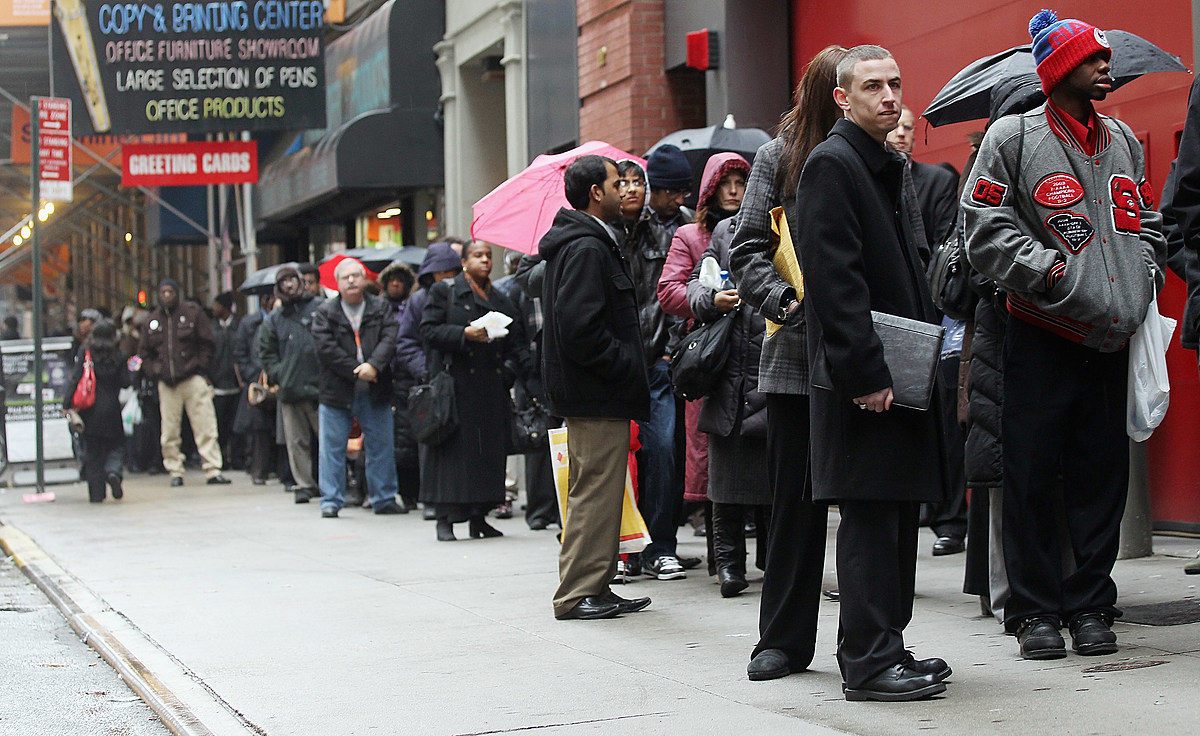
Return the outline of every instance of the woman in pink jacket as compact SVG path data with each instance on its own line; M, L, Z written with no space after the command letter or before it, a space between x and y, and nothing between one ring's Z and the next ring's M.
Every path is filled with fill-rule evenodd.
M710 243L714 225L721 220L734 215L740 208L750 165L740 154L726 152L712 155L705 165L699 193L696 222L681 226L674 236L657 288L658 299L665 312L691 320L695 319L687 300L687 281ZM687 402L685 410L686 458L684 479L685 501L705 502L708 482L707 435L696 428L701 406L701 402Z

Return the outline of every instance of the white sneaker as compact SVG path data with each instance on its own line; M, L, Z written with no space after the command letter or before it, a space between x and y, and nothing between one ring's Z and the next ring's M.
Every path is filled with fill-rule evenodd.
M663 555L644 564L644 574L649 577L655 578L659 580L670 580L687 578L685 570L674 555Z
M630 582L627 573L625 562L624 560L618 558L616 572L610 584L619 584L623 585Z

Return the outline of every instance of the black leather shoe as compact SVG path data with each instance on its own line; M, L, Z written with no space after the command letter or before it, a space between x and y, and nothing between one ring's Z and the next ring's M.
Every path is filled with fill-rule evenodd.
M122 499L123 495L122 481L122 477L114 472L107 475L106 480L111 489L112 498L116 500Z
M644 597L633 599L626 599L619 596L610 590L602 599L606 603L615 603L618 605L620 614L632 613L640 611L648 607L651 603L650 597Z
M788 657L784 651L779 649L765 649L753 657L747 666L748 679L752 681L763 681L781 678L793 673L804 671L805 667L795 668L790 665Z
M621 612L619 604L608 602L601 596L590 596L582 599L572 608L565 613L555 616L559 620L591 620L612 618L618 616Z
M333 507L322 507L321 514L322 518L338 518L338 509Z
M469 533L472 538L491 538L502 537L503 533L497 529L489 525L483 517L474 517L469 520Z
M1087 656L1109 654L1117 652L1116 634L1111 630L1108 620L1103 614L1095 613L1078 614L1070 623L1069 628L1072 639L1072 649L1081 655Z
M955 536L939 536L932 546L932 556L943 556L956 554L964 552L965 547L964 538Z
M436 520L436 508L431 504L426 504L423 509L422 514L423 520Z
M844 688L844 694L847 701L879 701L892 702L918 700L942 693L946 690L946 685L934 679L932 675L919 673L899 663L888 668L878 675L857 688Z
M219 474L207 479L206 483L209 485L227 485L232 482L227 478Z
M717 577L720 584L720 590L722 597L729 598L737 596L749 586L744 574L726 567L717 569Z
M1033 660L1045 660L1062 658L1066 656L1064 640L1059 632L1058 622L1050 617L1038 617L1025 620L1018 629L1017 636L1020 648L1020 653L1023 658Z
M314 494L307 489L301 488L297 488L294 492L294 502L297 504L305 504L310 502Z
M408 514L408 510L402 507L393 500L393 501L386 502L373 510L375 514L380 515Z
M447 520L437 520L436 533L438 541L457 541L457 538L454 533L452 524Z
M678 556L677 554L676 558L680 565L685 570L693 569L699 566L702 562L702 558L698 557Z
M945 660L940 658L916 659L914 654L910 651L906 651L906 659L900 663L904 666L918 673L931 675L936 682L941 682L952 676L952 670Z
M170 481L170 487L180 487L184 485L183 477L179 476L173 476Z

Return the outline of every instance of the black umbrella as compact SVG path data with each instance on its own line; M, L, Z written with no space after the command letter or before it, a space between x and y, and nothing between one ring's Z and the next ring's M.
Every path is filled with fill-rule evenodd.
M323 259L320 263L324 263L337 255L358 259L366 269L375 273L379 273L391 263L398 260L413 267L419 267L424 259L426 248L417 246L404 246L402 247L384 247L380 248L368 247L356 248L338 252Z
M717 125L704 128L679 130L669 134L657 142L647 152L647 157L658 147L668 144L677 146L684 154L692 168L692 194L688 197L689 203L693 200L699 187L705 164L711 155L722 152L732 152L740 154L752 163L758 148L771 140L771 135L758 128L728 128L723 125Z
M1036 74L1036 66L1030 45L1021 45L975 61L956 74L935 97L922 115L932 126L975 120L986 120L989 116L992 91L1000 82L1024 75ZM1112 49L1111 71L1113 90L1146 73L1174 71L1189 71L1180 59L1141 37L1125 31L1112 30L1105 33Z
M240 292L247 295L271 295L275 288L277 271L286 266L297 267L297 262L286 262L259 269L249 276L239 287Z

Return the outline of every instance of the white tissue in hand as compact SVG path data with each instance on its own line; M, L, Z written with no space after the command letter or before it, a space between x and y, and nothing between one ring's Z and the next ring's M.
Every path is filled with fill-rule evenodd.
M490 339L496 339L504 337L510 333L507 327L512 322L512 318L506 314L494 310L469 323L473 327L481 327L485 328Z
M720 274L721 269L718 263L712 256L703 258L698 279L701 286L716 291L720 291L723 281Z

